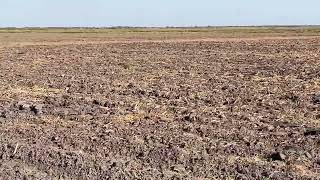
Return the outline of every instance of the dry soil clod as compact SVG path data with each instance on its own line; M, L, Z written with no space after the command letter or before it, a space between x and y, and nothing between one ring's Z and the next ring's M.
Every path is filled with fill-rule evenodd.
M304 134L306 136L311 136L320 135L320 128L310 128L306 130Z
M30 104L26 103L28 102L23 101L19 101L17 104L18 109L21 110L29 110L30 108Z
M31 107L30 105L30 109L35 115L39 115L42 114L42 105L32 105Z
M320 104L320 95L314 95L312 99L313 103L316 104Z
M275 152L271 154L269 158L273 161L284 161L286 159L286 155L280 152Z

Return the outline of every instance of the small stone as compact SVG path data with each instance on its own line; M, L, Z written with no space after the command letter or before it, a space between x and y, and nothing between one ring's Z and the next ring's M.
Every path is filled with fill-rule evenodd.
M312 159L312 155L308 152L305 152L305 156L309 159Z
M228 89L228 86L224 86L220 89L224 91Z
M190 114L185 116L181 119L188 122L193 122L198 119L197 118L194 114Z
M106 101L103 105L104 107L113 108L117 105L108 101Z
M320 135L320 128L310 128L306 130L304 134L306 136L313 136Z
M314 95L312 99L313 103L316 104L320 104L320 95Z
M0 114L0 118L7 118L7 116L5 112L1 112Z
M30 110L34 113L36 114L34 115L38 115L42 113L42 105L32 105L30 108Z
M179 173L184 173L186 170L184 166L182 165L177 165L173 167L172 166L172 170Z
M283 161L287 158L286 157L283 153L279 152L274 152L276 153L272 153L270 156L270 159L273 161Z
M184 121L188 121L191 122L192 120L191 116L189 115L188 115L184 117L183 118Z
M51 139L52 142L56 142L58 139L58 137L53 136Z
M134 84L132 83L130 83L126 86L129 88L133 88L134 86Z
M20 109L18 110L28 110L30 107L30 105L24 101L20 101L17 103L17 107Z
M100 105L104 104L99 101L100 100L95 99L94 101L93 99L93 104L96 105Z

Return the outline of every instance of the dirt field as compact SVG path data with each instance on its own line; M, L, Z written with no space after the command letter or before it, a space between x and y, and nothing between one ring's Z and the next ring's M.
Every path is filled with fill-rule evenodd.
M192 32L160 32L98 32L94 33L28 32L0 32L0 179L261 179L320 179L320 32L280 32L276 33L258 32L219 33L210 31Z

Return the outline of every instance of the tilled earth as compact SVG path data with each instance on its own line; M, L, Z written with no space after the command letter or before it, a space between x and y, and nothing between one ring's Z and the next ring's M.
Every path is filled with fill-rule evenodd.
M320 38L289 39L276 39L252 39L217 41L138 41L126 42L31 45L0 48L0 179L171 179L320 179Z

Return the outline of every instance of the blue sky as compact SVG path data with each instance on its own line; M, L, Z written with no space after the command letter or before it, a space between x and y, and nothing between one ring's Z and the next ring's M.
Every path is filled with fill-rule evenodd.
M205 26L210 25L214 26L227 25L320 25L320 0L254 0L0 0L0 26L5 27L44 26L42 27L55 26L142 26Z

